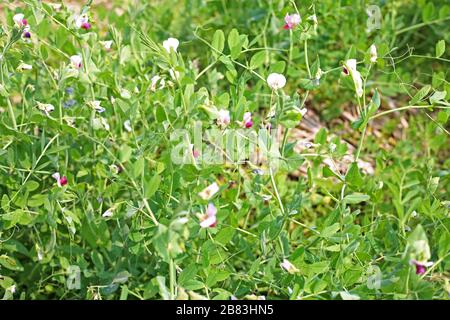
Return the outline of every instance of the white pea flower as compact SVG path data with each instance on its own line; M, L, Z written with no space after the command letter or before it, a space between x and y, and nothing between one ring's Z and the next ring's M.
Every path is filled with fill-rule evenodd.
M370 47L369 51L370 53L370 60L372 63L376 63L377 61L378 56L377 55L377 49L375 45L373 43Z
M216 121L218 126L219 126L223 128L229 125L230 121L230 114L228 110L222 109L218 111L218 115Z
M31 65L21 62L17 68L18 71L21 71L32 70L32 65Z
M179 45L179 40L175 38L168 38L167 40L163 41L163 46L168 53L172 52L170 51L172 50L176 52Z
M112 217L114 212L114 208L110 208L106 210L102 215L102 217L107 218Z
M177 80L179 79L180 75L180 73L174 69L172 67L170 70L169 68L169 73L172 79L176 81Z
M189 218L185 217L181 217L183 218L179 218L177 221L178 223L183 225L184 224L185 224L189 222Z
M312 23L316 25L318 24L318 20L316 15L314 14L310 16L309 15L308 20L314 22Z
M62 7L62 4L60 3L48 3L55 11L59 11Z
M208 200L212 197L219 191L219 187L216 182L214 182L203 190L198 194L203 200Z
M107 40L109 41L100 41L100 43L104 48L106 50L110 50L113 43L113 41L111 40Z
M344 76L348 76L349 74L352 78L354 83L356 93L358 97L362 97L363 93L363 85L361 76L360 72L356 70L356 63L357 65L356 59L350 59L344 62L343 72Z
M303 118L305 116L307 112L307 108L303 108L299 110L299 111Z
M165 84L164 78L163 80L159 75L156 75L152 77L151 80L150 90L154 92L155 91L158 89L160 89L164 88ZM159 84L159 88L157 88L158 82Z
M324 73L320 68L321 67L319 67L315 75L315 79L317 80L321 80L320 79Z
M46 104L38 102L37 103L37 108L43 112L48 116L49 116L50 112L54 111L55 107L51 104Z
M126 120L124 123L124 127L126 131L131 132L132 130L131 124L130 120Z
M329 148L330 152L332 152L332 153L336 151L337 145L334 143L330 143Z
M106 130L109 131L110 129L110 127L106 119L102 117L101 119L101 123Z
M120 96L124 99L130 99L131 97L131 93L126 89L121 89L120 92Z
M106 119L102 117L98 118L94 118L93 120L93 124L92 125L95 130L104 129L108 131L110 130L110 127Z
M282 88L284 87L286 83L286 79L284 76L284 75L276 73L272 73L268 76L267 81L267 83L269 87L273 90L277 90Z
M89 106L95 110L96 111L100 113L104 112L105 110L105 108L101 107L101 101L95 100L96 101L92 101L88 102L88 106Z
M72 55L70 58L70 62L72 67L76 69L80 69L82 66L82 57L79 55Z

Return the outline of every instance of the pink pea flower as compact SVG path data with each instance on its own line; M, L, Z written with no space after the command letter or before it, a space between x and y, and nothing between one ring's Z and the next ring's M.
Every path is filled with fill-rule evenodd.
M223 128L227 126L230 122L230 114L228 110L222 109L218 111L217 121L217 125Z
M58 187L62 187L68 183L67 177L65 176L60 176L60 174L59 172L55 172L52 176L56 180Z
M283 269L287 271L287 272L292 274L297 272L299 271L291 262L286 259L284 259L282 263L280 265Z
M432 266L433 264L433 262L422 262L412 259L411 258L410 263L411 265L415 266L417 275L421 275L425 273L428 267Z
M285 30L289 30L294 28L301 23L301 18L299 14L294 14L292 15L286 14L285 19L285 23L284 28Z
M28 23L26 19L24 18L24 14L20 13L17 14L13 16L13 21L15 22L16 26L20 28L28 25Z
M82 66L82 57L79 55L72 55L70 58L70 62L72 67L76 69L80 69Z
M245 112L244 114L242 123L243 127L247 128L251 128L253 125L252 116L251 112Z
M89 18L87 14L86 13L79 16L75 16L75 25L77 28L81 28L87 30L88 30L91 28L91 24L89 22Z
M217 223L216 215L217 211L216 207L211 203L209 203L204 216L201 222L200 223L201 228L206 228L215 227Z

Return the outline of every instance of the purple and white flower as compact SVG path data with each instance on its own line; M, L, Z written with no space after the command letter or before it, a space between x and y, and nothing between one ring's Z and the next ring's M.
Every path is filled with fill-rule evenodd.
M71 67L72 67L76 69L80 69L82 66L82 62L83 60L81 56L79 55L73 55L70 57L70 61Z
M291 14L293 15L286 14L285 19L284 17L285 23L284 28L285 30L289 30L294 28L301 23L301 16L298 14Z
M201 228L206 228L215 227L217 223L216 214L217 214L217 210L215 206L211 203L209 203L204 215L200 223Z

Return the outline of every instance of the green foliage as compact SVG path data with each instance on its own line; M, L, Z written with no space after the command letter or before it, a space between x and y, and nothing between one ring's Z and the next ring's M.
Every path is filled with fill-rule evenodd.
M7 6L0 36L0 292L4 299L219 299L265 297L269 299L447 299L450 291L450 226L449 205L450 187L448 123L450 86L447 78L450 7L439 1L379 1L382 18L380 28L368 31L366 8L358 1L176 1L134 1L133 5L117 3L98 5L90 1L73 13L64 3L60 8L41 1L24 1L24 6ZM243 162L202 164L193 152L213 156L221 153L211 142L199 150L194 134L198 123L225 136L233 129L244 129L242 123L245 112L252 113L252 130L272 129L278 136L277 144L261 146L280 162L276 170L245 157ZM313 109L327 127L314 127L308 148L291 133L301 125L307 125ZM216 227L199 227L209 202L218 210ZM271 90L266 80L270 73L283 74L287 80L285 87ZM24 26L14 26L13 15L22 11L30 24L31 40L24 37ZM291 30L283 30L285 15L298 11L303 21ZM92 28L86 30L75 26L74 14L88 14ZM220 109L229 111L230 123L225 130L216 124ZM356 73L344 77L342 66L347 59L356 59ZM215 181L219 191L208 199L200 193ZM178 48L167 51L164 41L172 36L180 40ZM174 163L172 153L188 150L184 163ZM417 274L413 261L428 263L424 273ZM81 55L81 68L72 65L70 56ZM56 171L67 178L67 185L53 178ZM378 55L373 61L369 47L374 43ZM356 94L359 73L363 94ZM399 128L405 121L409 126L399 133ZM341 115L356 115L351 122Z

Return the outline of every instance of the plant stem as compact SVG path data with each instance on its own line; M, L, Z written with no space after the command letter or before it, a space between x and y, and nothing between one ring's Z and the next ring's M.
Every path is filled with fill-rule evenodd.
M355 158L355 162L356 161L359 159L363 144L366 133L367 128L368 124L364 127L361 137L361 138L359 142L359 144Z
M285 212L284 207L280 196L277 188L273 174L272 168L269 165L269 170L272 186L273 188L277 199L281 210L284 216Z
M425 26L442 22L446 21L450 19L450 17L445 17L447 18L432 20L433 21L424 22L414 25L398 30L395 34L396 36L405 32L413 30Z
M445 109L449 109L450 107L438 106L428 105L424 105L422 106L406 106L393 109L381 112L376 114L371 117L370 116L370 120L389 114L395 112L403 110L414 109L426 109L430 108Z
M17 130L17 125L13 108L9 98L8 96L6 99L7 100L8 110L13 126L14 130Z
M304 41L305 62L307 70L309 77L310 78L312 77L309 65L308 54L308 49L307 40Z
M175 269L174 262L172 258L170 258L169 265L169 274L170 290L171 300L175 300L176 296L175 291Z

